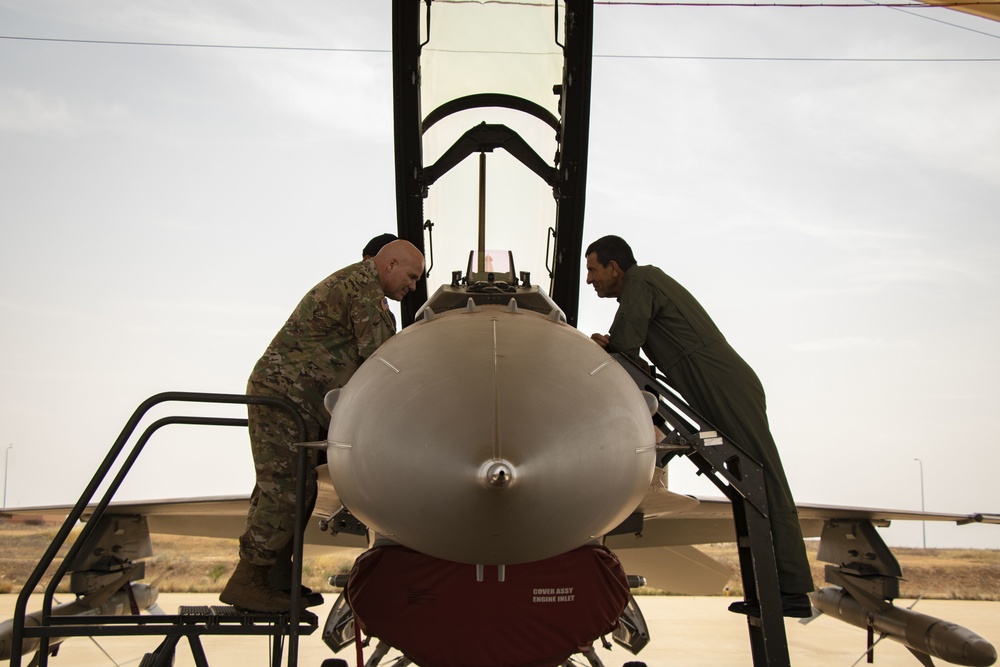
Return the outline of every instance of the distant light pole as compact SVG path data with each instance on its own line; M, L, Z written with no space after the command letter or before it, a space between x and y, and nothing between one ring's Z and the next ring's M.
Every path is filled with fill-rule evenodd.
M921 459L917 458L912 459L919 463L920 473L921 504L921 512L925 511L924 496L924 484L923 467ZM923 548L927 549L926 534L926 522L922 520L923 538Z
M9 451L13 448L13 444L9 444L5 451L5 469L4 480L3 503L2 507L6 508L7 481L8 477L9 461Z

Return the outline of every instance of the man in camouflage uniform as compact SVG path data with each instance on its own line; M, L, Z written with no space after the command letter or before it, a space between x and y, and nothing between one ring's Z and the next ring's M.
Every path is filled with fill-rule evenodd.
M326 278L306 294L258 361L248 381L247 394L288 399L298 407L306 425L308 442L326 438L330 418L322 403L327 391L344 386L364 361L395 332L395 324L388 307L387 297L397 301L414 289L425 265L420 251L407 241L397 240L386 245L373 257L340 270ZM277 563L289 559L294 527L297 451L293 444L301 437L293 419L282 410L253 404L249 409L249 430L256 475L245 532L240 539L240 562L219 598L222 602L257 612L290 612L291 594L274 586L268 578ZM310 449L309 475L306 480L306 506L309 510L315 504L317 451ZM303 603L309 605L323 602L321 597L304 590Z

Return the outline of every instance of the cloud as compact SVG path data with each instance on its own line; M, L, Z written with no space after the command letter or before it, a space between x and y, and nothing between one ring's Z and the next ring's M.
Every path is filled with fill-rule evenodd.
M80 103L67 102L65 98L25 87L10 86L0 90L0 131L39 137L49 136L59 138L76 137L94 130L107 130L119 132L127 129L132 115L127 106L116 100L107 101L94 99L85 100Z
M0 131L27 133L34 135L69 135L74 133L75 125L65 100L39 91L16 87L8 87L0 90Z

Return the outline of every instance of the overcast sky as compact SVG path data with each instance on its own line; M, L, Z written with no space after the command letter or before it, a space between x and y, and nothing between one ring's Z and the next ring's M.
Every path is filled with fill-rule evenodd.
M614 232L633 242L639 263L658 265L692 290L765 384L771 422L797 501L919 510L922 469L926 509L945 512L999 512L1000 378L1000 24L947 10L597 6L586 241ZM4 489L9 506L75 502L135 406L154 393L174 390L242 393L252 365L303 293L328 273L356 260L367 238L395 228L390 65L390 3L364 1L0 0L0 390L0 443L9 466ZM152 441L120 497L146 498L250 492L253 472L244 432L170 427ZM1000 526L927 526L927 546L1000 547ZM582 284L580 329L606 332L616 307ZM719 495L683 462L671 466L671 490ZM312 48L321 50L236 49L30 40L12 38ZM921 526L915 523L883 532L892 545L921 546Z

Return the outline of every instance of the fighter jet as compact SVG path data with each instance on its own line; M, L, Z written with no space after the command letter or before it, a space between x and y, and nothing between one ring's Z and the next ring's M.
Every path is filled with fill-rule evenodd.
M484 665L562 665L579 653L594 667L602 664L594 645L608 635L637 655L651 639L631 589L645 584L681 593L717 592L730 574L692 545L728 541L763 542L758 534L742 534L733 507L760 512L759 492L742 485L753 463L713 465L708 457L721 447L739 448L688 411L655 376L638 377L626 361L610 357L576 329L586 178L593 8L590 2L456 4L412 1L394 3L393 51L398 233L426 252L431 281L443 270L452 272L430 297L425 282L403 303L402 331L379 349L344 388L326 396L332 426L322 446L330 463L321 473L320 497L303 541L363 549L327 622L323 638L337 652L363 637L377 642L370 666L393 648L421 667ZM1000 516L987 514L935 514L859 508L800 505L804 536L823 538L819 556L830 564L827 587L813 598L819 610L904 643L925 666L935 657L962 665L992 665L997 650L970 631L893 605L902 572L873 527L898 519L998 523ZM143 516L151 532L235 536L241 531L248 498L243 497L99 505L102 521ZM712 500L671 493L667 486L667 462L675 455L701 457L730 499ZM787 665L787 651L763 643L753 654L754 665ZM12 664L33 647L14 641ZM101 548L113 551L117 535L111 530ZM751 635L768 619L748 618ZM154 400L195 400L199 397L168 395Z

